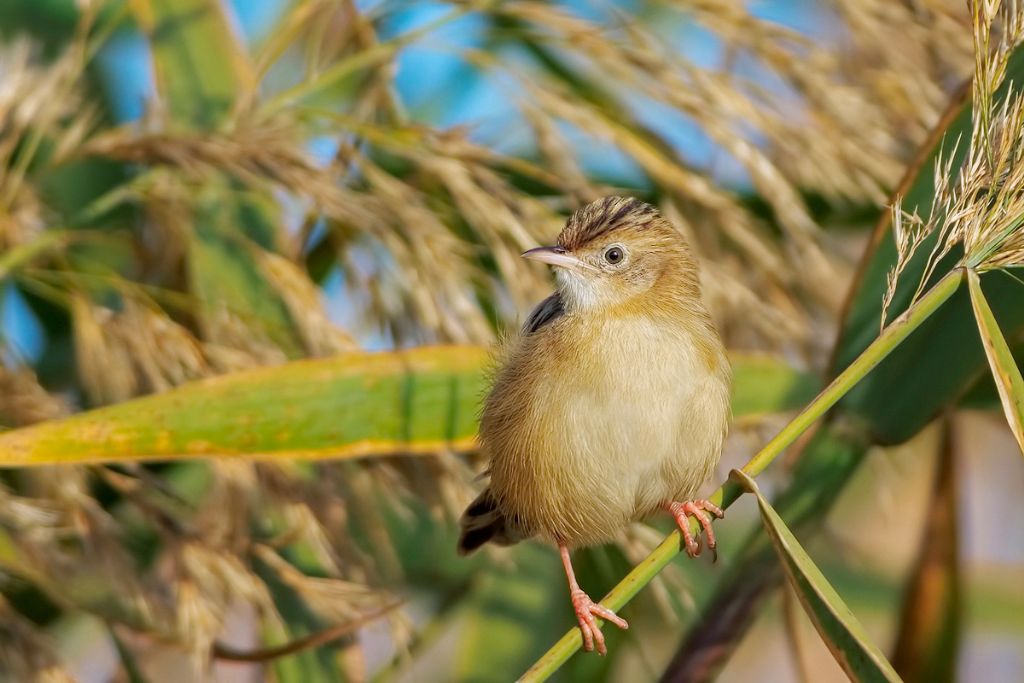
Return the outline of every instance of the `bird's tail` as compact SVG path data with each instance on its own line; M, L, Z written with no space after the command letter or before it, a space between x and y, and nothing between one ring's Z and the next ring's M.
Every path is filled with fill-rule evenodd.
M458 551L460 555L469 554L488 542L494 542L500 545L508 545L518 542L522 537L513 530L507 522L507 518L499 510L497 501L489 487L483 491L467 508L460 519L460 535L458 543Z

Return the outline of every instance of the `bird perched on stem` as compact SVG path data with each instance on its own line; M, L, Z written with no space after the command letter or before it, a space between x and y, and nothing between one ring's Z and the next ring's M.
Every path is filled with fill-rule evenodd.
M586 650L607 651L595 616L627 629L626 621L595 602L576 584L569 549L608 542L627 525L664 510L676 518L689 556L699 555L701 545L689 530L688 515L698 519L712 551L716 548L710 516L723 517L722 511L707 500L691 500L718 462L729 419L730 370L720 338L702 301L697 266L683 236L651 206L633 198L609 197L580 209L570 217L555 246L531 249L522 256L554 267L558 290L535 308L519 335L505 342L492 388L484 404L479 433L482 451L489 460L490 484L467 508L461 520L460 553L468 553L491 541L505 546L535 535L559 547Z

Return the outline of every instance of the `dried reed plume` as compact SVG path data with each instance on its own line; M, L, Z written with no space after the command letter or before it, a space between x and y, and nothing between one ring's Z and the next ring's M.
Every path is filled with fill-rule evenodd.
M899 198L893 208L893 225L899 259L890 274L883 309L883 325L901 274L921 245L930 237L935 236L936 241L928 256L925 269L912 300L916 300L942 260L956 247L964 249L957 265L979 271L1008 268L1024 264L1024 115L1024 103L1019 84L1006 79L1006 70L1012 51L1024 37L1024 16L1015 1L977 0L971 3L977 59L972 87L972 128L966 157L958 169L953 168L960 140L936 159L934 197L927 219L904 211ZM997 94L1001 86L1005 91L1000 100Z

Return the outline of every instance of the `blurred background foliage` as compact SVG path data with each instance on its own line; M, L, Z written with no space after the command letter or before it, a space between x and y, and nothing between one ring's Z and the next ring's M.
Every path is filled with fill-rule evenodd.
M510 680L573 624L556 554L534 544L456 559L453 520L474 491L473 419L488 345L550 290L549 273L518 258L520 251L551 241L571 209L609 193L629 193L653 202L684 231L701 257L704 292L737 365L736 424L716 484L878 334L887 272L898 259L887 206L898 189L908 210L932 204L937 146L970 128L967 80L974 68L970 11L962 0L639 1L538 3L518 0L414 3L337 0L8 0L0 5L0 420L3 462L82 463L0 471L0 667L10 680ZM845 400L842 414L757 481L905 680L1016 680L1023 670L1024 472L987 371L965 290ZM758 524L755 503L743 499L720 527L720 563L676 562L625 611L633 628L609 636L610 657L576 656L559 673L564 680L840 680L843 675L796 605ZM592 595L603 594L672 527L666 520L625 532L617 545L582 552L577 573ZM1024 315L1018 282L995 272L984 284L1012 349L1024 351ZM333 643L277 658L267 649L340 625ZM924 264L915 261L894 296L890 319L907 307ZM261 455L141 465L138 456Z

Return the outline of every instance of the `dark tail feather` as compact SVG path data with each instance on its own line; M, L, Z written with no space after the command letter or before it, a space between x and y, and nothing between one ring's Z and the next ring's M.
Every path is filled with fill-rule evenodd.
M487 542L494 542L500 545L508 545L521 540L512 536L509 532L505 518L498 509L497 502L491 493L490 489L485 489L467 508L460 519L461 532L458 543L458 551L460 555L466 555L476 550Z

